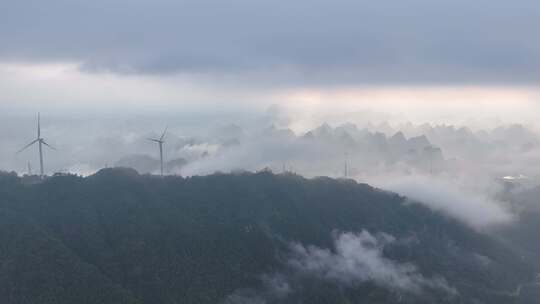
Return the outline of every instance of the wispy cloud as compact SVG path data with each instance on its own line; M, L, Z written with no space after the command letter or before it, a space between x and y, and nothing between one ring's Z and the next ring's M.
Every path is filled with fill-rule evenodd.
M420 203L436 211L442 212L447 215L456 219L476 229L481 230L489 227L493 225L506 224L511 223L514 217L506 204L490 197L487 189L470 190L474 187L468 188L460 185L461 182L455 179L448 179L439 177L420 175L413 176L404 176L392 179L381 180L379 186L398 193L407 197L412 202ZM490 182L486 179L476 180L476 186L484 182Z
M335 236L335 251L314 246L306 246L297 243L292 246L293 256L288 263L296 270L322 279L331 280L344 285L353 287L369 281L379 286L393 290L399 290L403 292L421 293L426 288L444 290L451 294L457 294L456 290L448 285L442 277L430 278L424 277L413 263L398 263L383 256L383 249L386 244L396 241L393 236L382 233L374 236L365 230L358 233L342 233Z
M433 291L444 293L451 297L458 296L458 291L447 282L444 278L439 276L425 277L414 264L396 262L384 256L383 250L385 246L396 241L393 236L383 233L372 234L364 230L358 233L348 232L334 232L334 243L332 248L325 248L293 242L289 244L290 251L285 264L286 268L281 272L260 276L261 286L258 288L252 288L238 289L224 299L224 304L256 304L273 303L291 299L301 294L306 281L315 280L320 280L347 288L355 288L369 282L396 294L408 294L414 296L420 296Z

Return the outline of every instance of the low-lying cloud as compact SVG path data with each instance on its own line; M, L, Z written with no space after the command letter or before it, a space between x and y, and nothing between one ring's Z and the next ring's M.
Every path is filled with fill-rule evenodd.
M305 280L320 280L332 283L347 288L354 288L366 283L371 283L390 291L402 294L419 295L433 291L446 293L451 297L458 295L458 291L447 282L444 278L439 276L425 277L413 263L399 263L384 256L383 251L384 247L396 241L394 237L385 233L372 234L365 230L358 233L348 232L334 232L334 243L332 249L297 243L289 243L290 252L285 264L286 268L283 272L262 275L260 279L262 284L259 289L239 289L226 297L223 303L228 304L257 304L272 303L293 298L297 293L302 292L302 286Z
M459 182L455 181L450 181L439 177L418 175L386 180L381 182L380 187L393 191L405 196L411 201L420 203L436 211L442 212L468 225L473 228L481 230L494 225L511 223L514 218L513 215L507 207L504 202L498 201L490 197L487 192L473 191L461 186Z
M288 263L296 270L322 279L334 281L344 285L353 287L369 281L379 286L393 290L399 290L405 292L420 293L426 288L443 290L453 294L458 293L455 289L449 286L443 278L426 278L419 271L415 265L408 263L398 263L383 256L383 246L396 240L393 236L382 233L375 236L364 230L359 233L342 233L334 237L335 252L314 246L306 246L297 243L292 246L293 256Z

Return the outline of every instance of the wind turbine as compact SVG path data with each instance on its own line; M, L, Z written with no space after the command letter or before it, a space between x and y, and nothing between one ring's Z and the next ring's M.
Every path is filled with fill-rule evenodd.
M348 152L345 153L344 168L344 177L347 178L348 176Z
M40 125L40 115L38 112L38 114L37 138L33 141L28 144L18 151L17 150L17 154L23 151L29 147L36 143L38 143L39 150L40 170L40 177L43 178L44 176L43 154L42 144L43 145L45 145L50 148L54 150L57 150L46 142L45 141L41 136Z
M166 134L168 127L166 127L161 136L159 139L149 138L147 139L150 141L152 141L158 143L159 147L160 157L160 173L163 178L163 146L164 140L163 140Z

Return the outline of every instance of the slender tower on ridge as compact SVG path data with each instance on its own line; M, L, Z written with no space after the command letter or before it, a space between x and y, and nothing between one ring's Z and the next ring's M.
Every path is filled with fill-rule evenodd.
M29 147L36 143L38 143L39 158L40 164L40 177L43 178L44 176L44 171L43 154L43 150L42 146L44 145L54 150L56 150L56 148L55 148L50 145L41 137L40 124L40 114L38 113L37 135L37 138L28 144L18 151L17 150L17 154L20 153L25 150Z
M163 178L163 143L165 143L164 138L166 134L168 128L167 126L159 139L149 138L147 139L150 141L152 141L158 143L159 147L160 161L160 174Z
M348 153L345 153L344 169L344 177L347 178L348 176Z

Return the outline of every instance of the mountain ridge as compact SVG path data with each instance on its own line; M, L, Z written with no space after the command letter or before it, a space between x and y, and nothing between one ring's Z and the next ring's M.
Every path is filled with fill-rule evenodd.
M109 168L88 177L61 175L52 177L39 184L26 185L15 175L3 174L0 178L0 211L3 216L25 228L27 219L35 225L22 235L11 235L15 228L3 229L0 235L3 242L12 240L0 256L3 265L11 263L16 271L25 275L12 281L17 290L35 288L29 300L7 288L0 296L12 296L10 303L70 303L65 295L67 283L58 278L75 278L71 282L80 282L76 300L82 303L116 302L163 303L241 303L246 300L270 303L336 303L371 300L381 303L473 303L478 300L504 304L516 299L511 293L520 285L533 279L533 271L507 248L488 236L474 231L452 219L417 204L405 203L404 197L349 180L339 180L323 177L308 179L290 173L277 175L270 172L223 174L187 177L140 175L132 169ZM375 257L375 262L387 265L392 276L412 282L423 291L418 294L406 292L385 276L358 277L360 270L372 269L369 263L357 271L336 272L332 265L347 262L349 251L339 250L355 244L363 252ZM61 242L51 254L41 248L35 255L18 257L19 252L28 252L33 245L50 239ZM335 262L326 264L328 268L305 268L305 263L321 255ZM434 285L438 278L457 293L453 295ZM29 274L24 265L35 265L36 260L41 262ZM0 272L0 277L9 278L11 273L4 267ZM30 282L55 282L55 288ZM287 292L277 293L275 286L287 286ZM53 261L74 261L69 265L59 265ZM48 289L48 302L40 297ZM23 241L30 236L36 240L28 243ZM90 284L97 275L99 284ZM341 273L330 278L327 273Z

